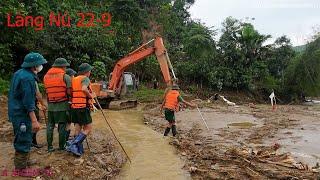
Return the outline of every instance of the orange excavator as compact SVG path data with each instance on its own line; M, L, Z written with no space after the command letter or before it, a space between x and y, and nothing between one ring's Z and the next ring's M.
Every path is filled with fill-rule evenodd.
M102 104L104 104L106 108L115 109L120 109L129 108L137 106L137 100L132 99L130 100L115 100L120 98L120 96L124 95L123 91L126 89L126 82L130 82L135 85L136 82L133 74L125 71L131 65L135 63L139 62L152 55L155 54L159 63L162 74L165 82L168 86L171 84L172 80L170 73L170 71L175 81L176 77L166 49L164 46L162 38L159 36L142 45L118 61L117 62L110 76L108 85L101 83L93 83L92 88L95 93Z

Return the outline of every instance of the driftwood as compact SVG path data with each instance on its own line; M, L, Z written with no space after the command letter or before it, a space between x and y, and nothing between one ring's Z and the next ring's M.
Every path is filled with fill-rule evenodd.
M272 164L281 166L291 168L296 168L296 166L288 164L277 162L275 162L267 160L258 159L260 162Z

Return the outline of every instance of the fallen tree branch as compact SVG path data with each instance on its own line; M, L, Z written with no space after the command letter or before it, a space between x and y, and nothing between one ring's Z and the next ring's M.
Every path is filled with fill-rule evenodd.
M270 160L264 160L258 159L260 162L272 164L281 166L291 168L297 168L295 166L291 165L278 162L268 161Z

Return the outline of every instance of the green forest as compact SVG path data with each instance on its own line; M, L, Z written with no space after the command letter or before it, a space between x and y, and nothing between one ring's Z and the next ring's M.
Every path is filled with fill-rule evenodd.
M101 61L105 66L104 70L108 75L112 70L115 62L130 52L157 35L162 36L181 86L185 89L195 93L201 89L206 89L208 93L215 91L244 91L259 95L268 95L274 90L279 97L287 102L299 99L302 94L308 96L318 96L320 92L320 37L316 34L305 47L296 50L292 45L289 38L285 36L279 37L271 44L265 44L272 37L267 34L262 34L250 23L235 17L228 17L223 21L222 28L208 27L200 21L191 18L189 8L194 4L195 0L99 0L81 1L71 0L67 1L39 0L35 1L25 0L9 0L0 2L0 69L1 73L0 88L5 89L14 71L19 69L25 55L31 51L40 52L50 62L45 66L45 70L49 69L54 60L58 57L64 57L70 62L72 68L77 69L78 65L84 62L101 66ZM133 66L129 69L143 82L148 82L155 78L162 80L159 66L155 57L151 57ZM37 30L33 27L10 28L6 26L8 12L13 19L16 14L45 17L46 24L42 30ZM78 12L90 12L97 15L111 13L110 26L77 27L74 19L79 19ZM67 13L72 19L71 27L62 27L48 26L48 18L51 12ZM221 36L217 35L221 32Z

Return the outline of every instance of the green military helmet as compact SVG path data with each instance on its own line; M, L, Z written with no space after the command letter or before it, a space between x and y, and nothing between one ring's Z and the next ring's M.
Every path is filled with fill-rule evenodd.
M83 63L79 66L78 70L78 74L82 74L90 71L94 68L93 67L87 63Z
M69 68L67 69L66 70L66 74L70 76L74 76L76 73L76 71L72 70L74 69Z
M25 56L23 64L20 66L23 68L28 68L37 66L47 63L46 59L40 54L38 53L32 52L30 53Z
M51 66L56 67L65 67L70 66L70 65L65 58L58 58L53 62L55 63Z
M173 84L171 89L174 90L179 90L180 89L178 85L177 84Z

